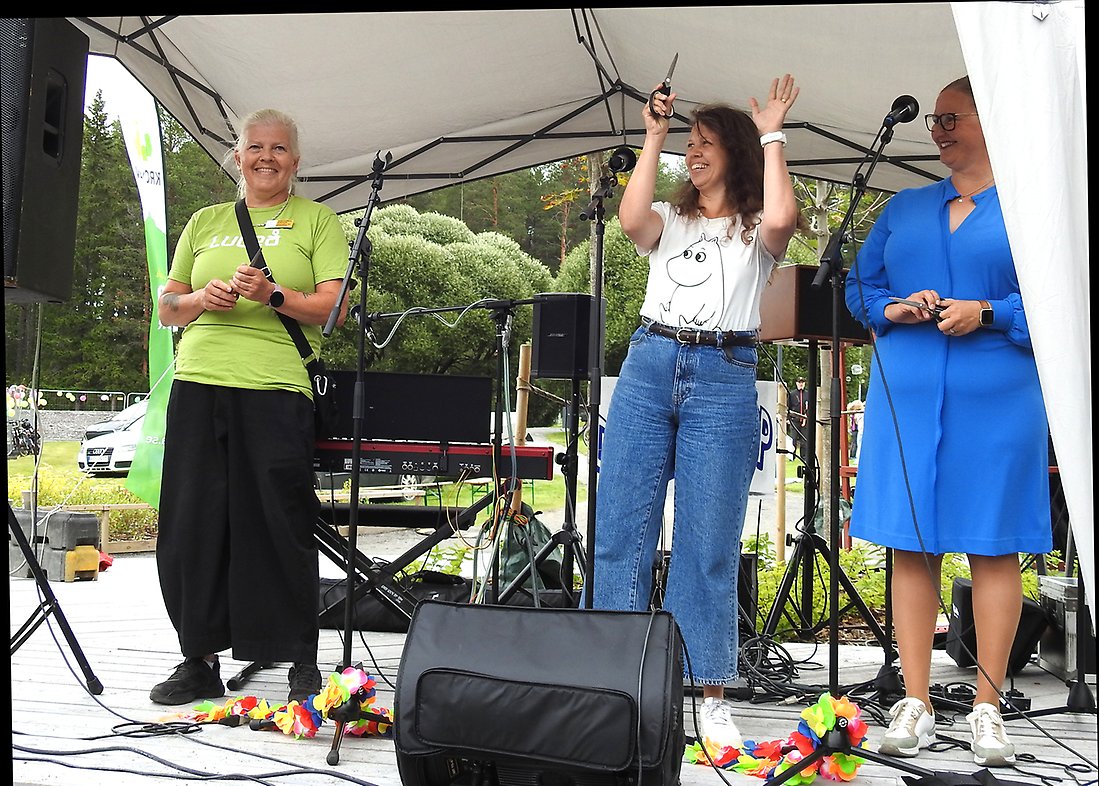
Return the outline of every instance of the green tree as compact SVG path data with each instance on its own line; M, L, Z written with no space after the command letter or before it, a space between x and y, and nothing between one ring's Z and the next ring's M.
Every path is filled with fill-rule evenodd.
M548 290L554 279L547 268L522 250L518 242L495 231L476 233L456 218L435 213L421 213L408 204L396 204L376 210L367 233L371 252L367 271L366 306L362 307L363 292L358 285L352 292L352 302L367 327L364 367L373 371L395 371L425 374L497 375L496 339L503 326L509 326L505 371L510 400L514 401L519 345L531 340L532 312L529 302L535 293ZM352 317L325 342L324 357L331 368L357 369L361 321ZM532 403L528 424L536 425L550 416L550 408ZM341 217L350 241L358 230L351 215Z
M147 350L142 326L147 288L143 227L140 205L118 123L109 122L100 93L93 101L85 118L71 298L63 303L16 305L4 309L9 342L24 343L36 334L10 332L38 328L26 312L41 309L41 353L39 373L39 387L129 391L147 389ZM32 369L26 365L29 356L21 351L15 359L21 366L7 368L9 380L30 380Z

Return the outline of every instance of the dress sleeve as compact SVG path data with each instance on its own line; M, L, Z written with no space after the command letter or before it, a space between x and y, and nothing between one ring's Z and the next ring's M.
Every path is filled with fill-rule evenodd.
M1003 330L1008 340L1017 345L1028 349L1032 349L1031 337L1022 301L1021 295L1017 293L1010 293L1005 299L997 301L989 301L994 313L992 329L998 329Z
M890 222L892 213L892 199L876 221L859 251L855 262L848 274L845 283L845 299L849 310L855 319L878 335L887 332L894 324L884 316L885 307L890 303L889 297L894 294L890 288L885 263L885 249L891 233Z

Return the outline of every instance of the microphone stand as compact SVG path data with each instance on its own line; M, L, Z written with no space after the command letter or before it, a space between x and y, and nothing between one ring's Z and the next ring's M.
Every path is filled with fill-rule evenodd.
M867 152L871 157L865 176L861 172L866 160L861 163L852 180L852 197L838 232L830 241L821 260L820 268L811 285L818 289L828 276L832 279L832 340L830 431L831 476L829 524L830 559L829 570L829 692L835 698L839 694L838 618L840 526L839 519L839 455L840 391L839 356L840 348L839 309L846 306L841 295L843 287L843 265L842 246L857 205L864 194L869 177L881 156L885 145L893 138L892 117L887 117L875 141L879 146ZM852 748L846 729L846 719L837 717L834 728L826 731L817 747L809 754L772 779L770 783L775 785L785 782L825 757L838 753L886 764L923 778L933 777L935 773L863 747Z
M365 370L365 340L371 324L364 320L359 329L356 374L353 401L351 461L352 468L349 513L345 606L344 613L343 661L336 669L341 672L351 666L355 608L357 533L359 514L359 499ZM350 247L349 262L337 300L322 331L324 337L329 337L335 328L343 301L353 284L353 275L357 267L361 284L359 314L366 317L367 286L372 246L367 234L372 213L380 201L379 194L383 184L384 170L391 160L392 154L388 152L383 160L379 151L373 164L373 179L372 190L363 217L357 220L358 232ZM344 721L337 720L332 746L326 759L331 766L339 762L338 748L343 735Z
M600 178L599 187L592 195L590 203L580 215L581 220L595 220L595 249L591 285L593 300L589 315L589 409L588 426L589 440L587 520L588 537L586 547L586 560L588 569L584 586L584 608L593 609L594 582L596 505L598 477L598 465L601 443L600 419L601 383L601 351L605 341L603 332L602 283L605 225L604 199L612 195L614 186L617 181L617 168L612 166L612 174ZM620 165L627 169L633 165L628 160ZM623 161L616 153L611 159Z

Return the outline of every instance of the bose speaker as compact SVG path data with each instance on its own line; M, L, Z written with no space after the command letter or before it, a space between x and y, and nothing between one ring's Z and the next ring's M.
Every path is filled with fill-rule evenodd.
M71 296L82 143L84 90L89 42L87 36L66 20L61 18L0 18L0 150L2 154L3 249L5 298L12 302L62 302Z
M958 666L966 667L976 665L977 644L972 599L972 579L955 578L952 587L951 611L945 645L946 652ZM1037 650L1039 641L1050 623L1040 603L1024 597L1019 624L1009 657L1008 674L1013 676L1019 673Z
M591 371L590 344L590 325L593 296L583 293L543 293L535 296L533 310L533 334L530 378L536 378L577 380L587 378ZM606 303L604 299L599 315L600 325L604 324ZM600 367L602 362L603 347L599 347Z

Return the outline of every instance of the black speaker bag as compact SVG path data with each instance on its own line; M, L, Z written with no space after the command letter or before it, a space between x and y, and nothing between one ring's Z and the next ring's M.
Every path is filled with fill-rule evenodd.
M977 644L972 603L972 579L956 578L952 586L951 614L944 647L947 653L956 664L963 667L976 665ZM1009 657L1008 674L1014 676L1026 666L1032 655L1036 653L1039 641L1049 624L1047 616L1040 603L1024 597L1019 624Z
M535 770L535 783L544 780L541 773L564 772L633 777L640 770L643 783L677 785L684 747L682 642L677 625L668 611L634 612L451 604L427 600L417 607L407 636L395 692L395 745L403 783L424 783L424 772L446 772L471 761L491 762L499 774L502 769ZM446 767L430 766L432 760L447 759Z

